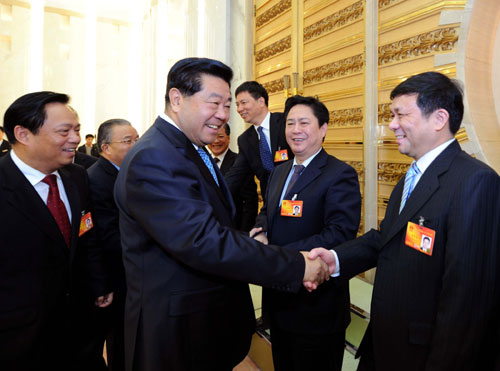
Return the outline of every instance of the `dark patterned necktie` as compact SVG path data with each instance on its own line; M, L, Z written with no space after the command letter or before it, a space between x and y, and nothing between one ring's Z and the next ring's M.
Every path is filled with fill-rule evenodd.
M265 170L269 171L269 172L273 170L274 166L274 164L271 152L262 128L260 125L257 129L260 137L259 140L259 150L262 163Z
M286 189L285 195L285 199L289 199L288 194L291 190L293 186L302 172L305 168L303 165L294 165L294 172L288 184L287 191Z
M56 175L52 174L46 176L46 177L41 181L49 185L49 191L47 199L47 206L54 218L69 248L70 245L71 233L71 228L67 211L65 206L60 197L58 188Z

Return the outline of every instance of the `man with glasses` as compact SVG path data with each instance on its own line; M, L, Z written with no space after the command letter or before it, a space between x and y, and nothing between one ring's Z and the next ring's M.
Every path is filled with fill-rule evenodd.
M95 342L96 351L101 351L105 340L106 344L108 366L110 370L124 370L123 337L123 316L126 290L125 275L122 260L119 225L119 212L113 197L114 184L122 162L126 154L139 137L136 130L129 121L122 119L110 119L100 125L97 138L100 156L96 163L88 169L92 202L92 213L100 245L102 250L114 293L114 303L108 309L97 312L96 334L97 338Z

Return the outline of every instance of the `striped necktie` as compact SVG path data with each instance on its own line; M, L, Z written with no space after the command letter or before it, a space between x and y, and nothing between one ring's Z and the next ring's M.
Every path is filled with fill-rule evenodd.
M257 130L258 130L259 136L259 150L262 163L265 170L269 171L269 172L273 170L274 166L274 164L271 152L265 136L263 130L262 126L259 126Z
M402 211L406 202L410 196L413 189L415 185L415 181L418 174L420 174L420 171L415 161L411 164L411 165L409 169L406 174L405 179L404 187L402 196L401 201L399 213Z
M217 185L218 187L219 185L219 184L215 170L213 165L210 159L208 154L202 147L198 147L198 152L203 161L209 170Z

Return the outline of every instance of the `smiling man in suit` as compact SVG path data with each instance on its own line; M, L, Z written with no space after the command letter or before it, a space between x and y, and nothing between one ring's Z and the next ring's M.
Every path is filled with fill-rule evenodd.
M294 96L287 100L285 105L286 139L296 158L276 168L270 176L264 205L259 214L255 228L249 233L262 242L276 244L293 251L309 250L313 246L333 247L355 237L360 223L361 201L357 172L350 166L325 152L322 146L328 127L329 113L324 104L311 97ZM274 366L276 371L311 370L341 370L344 350L346 328L350 321L348 280L336 282L332 279L310 294L303 287L297 295L270 289L263 289L263 308L269 315ZM324 357L325 352L331 356Z
M225 177L230 189L233 194L238 193L239 188L249 174L258 178L260 182L261 195L265 196L269 174L274 167L293 157L285 137L285 126L282 113L270 113L268 107L269 95L262 85L255 81L248 81L243 83L237 88L235 93L237 110L243 120L252 125L238 137L238 145L239 151L237 160Z
M236 212L234 219L234 226L239 230L249 232L254 224L258 209L258 200L257 187L253 174L247 174L247 178L242 184L239 191L233 195ZM208 145L213 157L223 176L225 176L234 164L238 155L229 149L230 137L230 126L227 122L219 131L215 141Z
M27 94L17 99L5 112L4 126L12 148L9 154L0 159L0 232L2 236L0 250L0 369L21 371L47 369L56 370L97 370L104 365L102 358L93 358L86 347L89 307L95 304L104 307L112 301L112 294L107 294L105 277L99 250L86 241L93 231L88 229L85 222L88 218L88 179L83 168L72 163L79 140L80 125L75 115L68 105L69 96L46 91Z
M98 342L101 349L106 341L107 361L109 370L124 370L124 349L123 327L126 290L125 274L123 266L119 226L119 212L114 200L114 184L122 162L126 154L138 140L138 133L128 120L120 119L111 119L102 123L98 129L97 142L100 149L100 156L95 164L91 166L88 170L92 203L92 211L99 245L103 252L105 264L111 279L112 291L114 292L113 303L104 310L98 310L99 323L96 330L99 334Z
M165 111L126 155L115 183L115 200L120 211L120 229L127 286L125 313L125 349L127 370L153 371L168 370L230 370L246 356L255 327L254 311L247 282L292 292L298 291L304 280L320 283L328 274L321 260L304 260L305 254L262 244L233 229L232 220L234 209L231 195L221 173L203 146L213 142L220 129L228 120L231 101L230 84L233 70L219 61L203 58L186 58L175 63L168 74Z
M323 249L311 250L311 256L323 255L342 278L349 278L370 268L377 267L370 314L370 323L358 351L361 357L358 370L402 370L409 371L432 370L500 370L500 364L500 273L500 179L497 173L485 164L463 152L454 136L461 124L464 109L461 90L457 83L440 73L428 72L408 78L391 92L393 120L388 127L394 131L400 152L414 158L410 169L393 190L379 231L373 229L363 236L329 251ZM429 248L424 251L419 247L424 236L429 237Z

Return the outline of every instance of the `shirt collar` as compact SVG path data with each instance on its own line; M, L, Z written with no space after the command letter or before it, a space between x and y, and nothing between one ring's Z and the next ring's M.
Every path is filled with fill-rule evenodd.
M428 152L417 161L417 165L422 175L425 171L438 156L456 139L454 138L453 138L436 147L430 151Z
M263 130L265 130L269 131L270 129L270 112L268 112L264 119L261 123L260 125L253 125L258 134L258 132L257 130L259 126L263 128Z
M161 112L159 115L159 117L160 117L168 123L176 128L180 131L182 132L182 131L179 127L174 121L174 120L169 117L165 112ZM195 144L191 142L195 149L198 151L199 147Z
M47 174L45 174L34 168L28 165L19 158L16 154L14 148L10 152L11 157L14 163L28 180L33 187L40 182L45 178ZM60 179L61 179L58 171L54 171L52 174L56 175Z
M308 166L311 162L319 153L322 149L322 147L320 147L320 149L314 154L304 161L302 164L304 167L304 168ZM294 157L293 163L294 167L296 165L298 165L296 158L297 157Z

